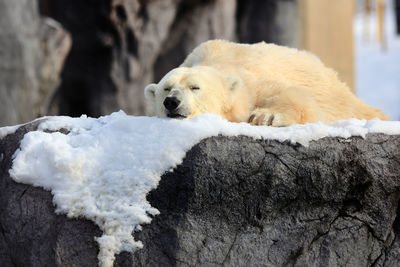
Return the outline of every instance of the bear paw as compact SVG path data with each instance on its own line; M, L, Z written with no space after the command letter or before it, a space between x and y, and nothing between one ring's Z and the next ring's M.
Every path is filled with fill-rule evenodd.
M251 113L247 123L249 123L253 125L263 125L277 127L283 127L295 124L295 122L289 118L287 114L271 111L273 110L262 108L258 109L256 109L252 112Z

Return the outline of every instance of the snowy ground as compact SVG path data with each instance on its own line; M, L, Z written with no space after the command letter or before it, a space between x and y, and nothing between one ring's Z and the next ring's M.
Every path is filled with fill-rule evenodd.
M310 141L329 136L337 136L345 138L355 135L365 137L367 133L380 132L391 134L400 134L400 122L386 122L378 120L369 121L352 119L347 121L340 121L327 125L319 123L278 128L263 126L253 126L246 123L231 123L216 115L202 115L190 120L161 119L152 117L138 117L128 116L121 111L98 119L90 118L50 117L39 125L39 130L30 132L26 134L14 156L13 164L10 174L15 181L42 187L52 192L57 212L66 214L70 217L85 217L95 222L103 232L102 236L96 239L100 246L99 261L102 267L113 266L114 254L124 251L130 251L141 247L141 243L134 240L131 233L136 230L140 230L140 225L152 221L149 215L157 215L158 211L146 201L146 194L157 186L162 174L181 163L187 151L202 139L220 134L228 136L246 135L252 137L297 142L307 146ZM56 130L61 128L67 129L71 132L67 135L58 132L50 133L43 130Z
M363 35L363 21L362 14L357 15L354 21L355 42L356 56L356 79L357 95L368 104L382 109L387 116L392 120L400 120L400 36L395 34L395 20L391 1L387 1L387 6L385 20L385 31L387 46L386 50L383 51L380 45L376 40L375 36L376 32L376 20L374 14L370 18L369 30L370 34L369 38L369 42L365 42Z

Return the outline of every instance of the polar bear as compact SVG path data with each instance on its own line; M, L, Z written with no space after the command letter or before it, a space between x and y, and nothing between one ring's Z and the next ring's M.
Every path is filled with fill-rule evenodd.
M185 59L182 65L166 74L158 84L149 84L145 89L147 115L152 116L176 118L180 119L189 118L205 113L214 113L232 122L248 122L254 125L287 126L294 124L302 124L320 121L326 123L338 120L351 118L366 119L378 118L383 120L387 119L381 111L367 105L353 94L345 83L341 82L334 71L324 66L322 62L317 57L310 53L263 42L255 44L241 44L220 40L212 40L201 44Z

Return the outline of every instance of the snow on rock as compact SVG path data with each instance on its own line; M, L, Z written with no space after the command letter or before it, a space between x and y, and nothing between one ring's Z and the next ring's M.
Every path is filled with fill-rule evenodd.
M400 122L386 122L378 120L367 121L354 119L336 122L328 125L320 123L279 128L264 126L254 126L244 123L233 123L223 120L219 116L206 114L189 120L162 119L151 117L131 117L121 111L98 119L91 118L49 117L39 125L38 130L27 133L22 140L20 147L15 153L10 175L15 181L41 187L51 190L57 213L65 213L69 217L85 217L95 222L103 230L103 235L97 239L100 249L98 257L100 266L112 266L116 254L122 251L132 251L143 246L140 242L133 239L131 232L141 230L140 225L150 223L151 217L158 214L158 210L152 207L146 199L147 193L156 188L162 174L181 163L187 151L194 145L205 138L222 134L228 136L246 135L256 138L274 139L282 141L287 140L307 146L310 141L325 137L336 137L365 136L370 133L400 134ZM68 130L68 134L53 132L62 128Z
M10 134L14 133L20 126L21 125L17 125L15 126L11 126L1 127L0 130L0 139L1 139L7 135Z

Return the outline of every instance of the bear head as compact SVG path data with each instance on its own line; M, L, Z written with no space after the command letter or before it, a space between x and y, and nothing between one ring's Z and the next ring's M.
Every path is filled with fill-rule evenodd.
M242 84L241 79L236 76L226 76L214 68L206 66L196 66L192 67L180 67L172 70L164 76L158 84L150 84L145 88L145 92L147 115L151 116L177 118L178 119L191 118L200 114L209 113L218 114L224 117L224 114L230 110L235 97Z

